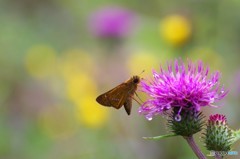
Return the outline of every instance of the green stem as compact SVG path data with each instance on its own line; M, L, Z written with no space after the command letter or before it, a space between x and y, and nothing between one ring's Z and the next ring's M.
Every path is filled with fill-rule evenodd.
M186 136L183 138L187 140L185 141L187 141L189 145L192 149L196 156L200 159L206 159L206 157L204 155L198 147L195 142L193 136Z
M160 140L161 139L170 137L177 136L176 134L166 134L168 135L164 135L152 137L143 137L143 139L156 140Z

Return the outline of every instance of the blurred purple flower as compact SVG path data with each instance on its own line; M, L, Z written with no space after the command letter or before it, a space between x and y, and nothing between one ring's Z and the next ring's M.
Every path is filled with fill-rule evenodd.
M95 36L102 37L109 37L120 38L125 36L130 32L134 22L135 18L134 14L130 11L116 6L110 6L101 9L92 14L91 18L90 16L90 20L89 24L90 26L90 30Z
M149 95L150 97L139 109L139 113L146 115L147 119L151 120L153 115L161 114L163 112L172 108L179 108L178 114L180 114L181 110L184 109L200 111L200 108L204 106L214 106L213 103L217 100L222 99L227 93L222 86L220 90L219 77L220 79L219 72L213 73L210 78L208 78L209 68L204 69L204 66L200 60L197 65L189 61L187 66L180 60L175 60L175 65L170 63L166 72L160 66L160 74L153 70L153 75L154 79L150 81L142 81L141 84L142 91Z

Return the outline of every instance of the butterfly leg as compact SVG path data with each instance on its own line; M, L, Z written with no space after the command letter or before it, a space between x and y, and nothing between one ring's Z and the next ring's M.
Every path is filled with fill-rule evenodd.
M141 99L136 92L134 92L137 98L143 103L144 103Z
M132 96L131 98L136 101L139 105L142 105L139 101Z

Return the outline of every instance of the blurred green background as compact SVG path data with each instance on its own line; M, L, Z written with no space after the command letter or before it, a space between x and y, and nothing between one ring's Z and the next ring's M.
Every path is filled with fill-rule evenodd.
M213 113L223 113L227 116L230 127L234 129L239 128L240 115L240 61L240 0L192 0L184 1L172 0L168 1L154 0L150 1L136 0L90 0L0 0L0 124L0 159L127 159L157 159L162 158L191 159L195 156L181 136L160 141L146 141L141 138L145 136L155 136L167 133L166 120L161 117L155 117L151 122L138 114L138 106L135 101L131 116L127 116L124 109L117 110L101 106L94 101L97 96L124 81L133 75L138 75L144 70L142 77L150 78L152 68L158 69L160 65L164 66L166 62L178 58L196 60L202 59L206 65L210 66L211 71L220 70L222 77L221 83L230 91L227 97L216 105L223 105L219 108L204 109L206 116ZM108 20L113 23L109 26L117 28L110 33L99 23L108 23ZM201 133L195 137L204 153L208 153L201 142ZM234 145L233 150L240 152L240 143ZM107 15L113 15L105 19L103 11L110 9ZM113 10L120 10L127 13L118 17L118 13ZM230 156L227 158L239 158L239 156Z

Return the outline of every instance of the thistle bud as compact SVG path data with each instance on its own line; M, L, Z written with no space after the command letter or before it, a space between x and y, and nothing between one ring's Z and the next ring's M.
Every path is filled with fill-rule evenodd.
M206 132L204 133L205 137L204 138L206 146L207 149L211 151L228 151L231 149L231 145L233 144L234 135L234 131L228 127L227 122L225 115L217 114L210 116L207 125Z

